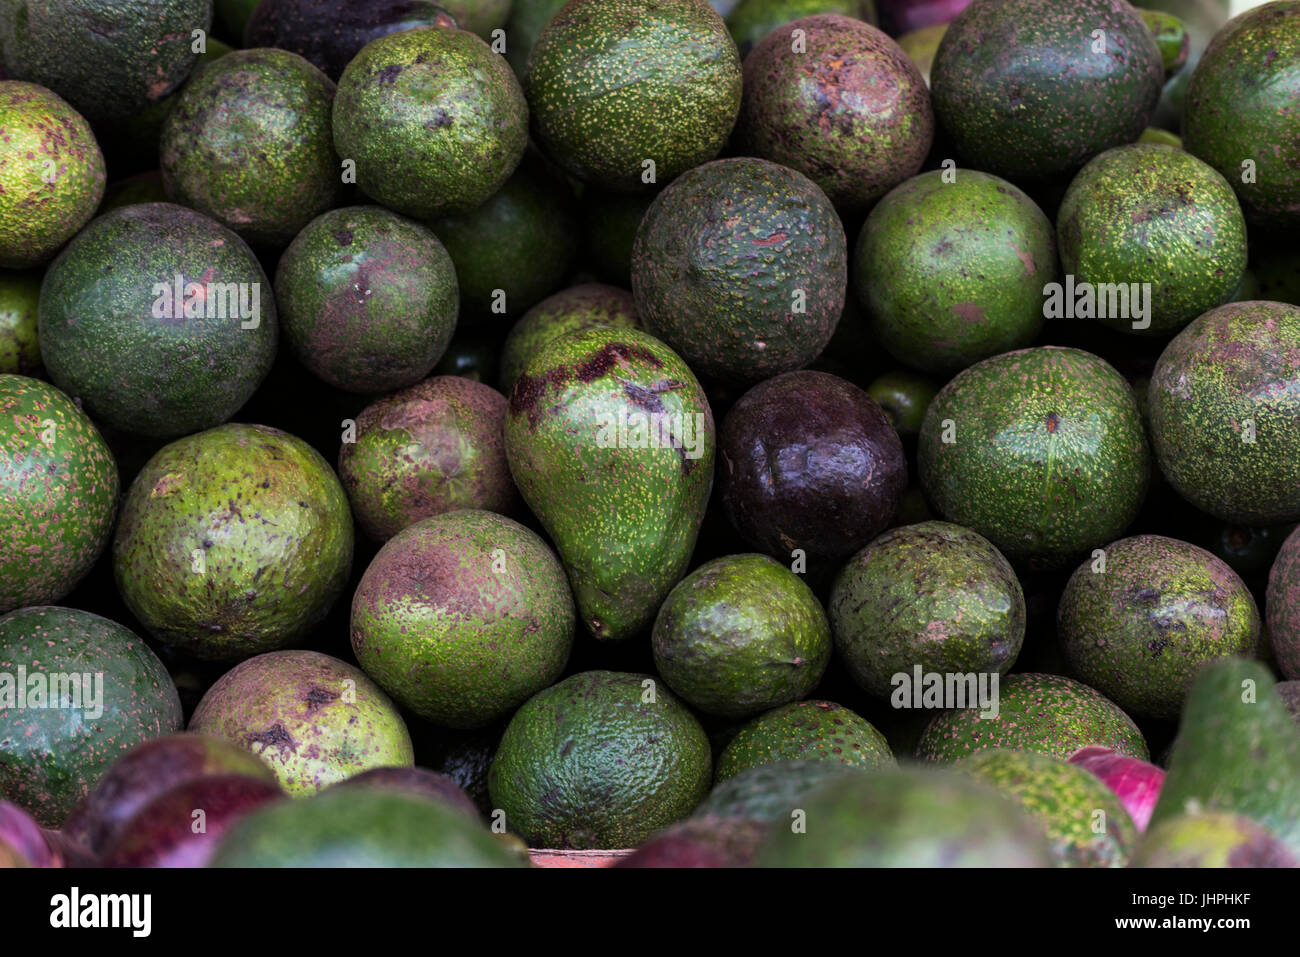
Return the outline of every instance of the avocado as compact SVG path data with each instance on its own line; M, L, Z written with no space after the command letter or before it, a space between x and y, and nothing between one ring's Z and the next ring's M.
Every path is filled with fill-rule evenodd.
M1198 317L1167 345L1154 367L1148 396L1152 443L1162 474L1181 496L1199 509L1219 519L1261 525L1300 521L1300 435L1293 426L1300 411L1300 308L1280 303L1250 301L1225 304Z
M869 0L762 0L740 0L726 16L726 23L743 60L757 44L775 29L794 20L817 14L836 14L875 23L874 4Z
M511 5L505 28L507 43L505 55L512 68L521 80L525 77L528 60L537 41L546 26L568 0L515 0Z
M664 344L639 330L598 327L569 333L544 345L524 366L511 391L505 427L506 454L513 477L525 501L555 543L572 585L580 618L589 632L600 639L622 639L648 627L665 596L687 570L712 487L716 431L708 402L690 367Z
M340 788L364 787L398 791L432 798L461 811L474 820L479 820L479 810L464 789L449 776L426 768L414 767L377 767L346 778L331 787Z
M484 827L437 800L398 791L375 788L339 788L299 801L275 802L241 819L224 836L208 866L220 868L324 868L355 867L452 868L521 867L527 865Z
M1300 868L1300 861L1277 836L1248 817L1224 812L1202 812L1171 817L1147 833L1131 863L1133 867L1158 868Z
M1066 181L1094 155L1121 144L1134 142L1146 128L1158 102L1165 79L1161 52L1139 13L1124 0L974 0L951 21L937 52L930 75L936 118L968 165L1019 184Z
M462 509L427 518L400 531L384 545L364 573L353 598L351 618L351 646L361 668L400 703L429 722L456 728L479 728L505 717L535 693L551 685L563 673L572 644L575 612L561 563L537 534L506 517L485 511Z
M919 432L926 410L937 394L940 386L933 379L907 370L899 369L881 375L872 380L866 389L867 393L880 407L900 437L915 437Z
M193 32L211 30L212 0L151 0L147 3L124 3L119 0L4 0L0 5L0 56L12 78L36 82L56 92L91 120L117 120L133 114L166 96L187 78L197 57Z
M459 509L482 509L508 515L519 501L503 448L507 399L487 385L457 376L436 376L374 402L357 417L355 441L346 441L340 446L338 473L359 525L370 538L382 542L419 520Z
M103 155L87 121L56 94L34 83L0 80L0 129L5 149L0 155L0 269L25 269L45 263L92 218L104 193L106 172Z
M1265 601L1267 620L1267 630L1276 664L1284 677L1293 681L1300 680L1300 528L1296 528L1286 537L1269 571Z
M329 385L349 392L382 393L414 385L430 373L448 347L456 327L460 299L457 273L452 259L439 237L421 224L377 206L354 206L325 212L306 225L281 256L275 277L276 300L286 342L303 365Z
M597 670L579 673L531 697L511 718L488 774L492 804L504 812L506 827L524 837L530 847L586 849L635 847L657 831L690 815L709 789L711 760L707 735L689 710L660 683L645 675Z
M1167 78L1175 77L1187 62L1190 52L1191 36L1185 24L1170 12L1156 9L1148 9L1137 7L1137 11L1155 40L1160 53L1165 74Z
M375 767L413 765L412 741L397 708L361 670L343 661L317 652L295 650L270 652L247 659L220 677L207 691L190 719L189 730L226 739L254 754L270 766L281 786L293 797L307 796L350 776Z
M1183 136L1187 150L1218 170L1236 191L1250 223L1293 230L1300 222L1300 143L1296 142L1292 115L1300 79L1300 0L1279 0L1243 12L1215 33L1188 82L1183 117Z
M853 278L858 300L880 342L896 360L925 372L944 375L957 372L982 359L1031 344L1044 323L1044 287L1057 279L1056 243L1051 223L1030 197L1008 181L975 170L944 170L925 172L895 187L872 209L859 234L853 257Z
M170 200L214 218L256 247L281 249L315 217L334 205L342 189L338 161L333 150L331 115L335 84L316 67L296 54L281 49L236 50L204 66L184 88L162 126L160 152L164 188Z
M198 212L167 203L149 203L116 209L99 217L78 234L49 267L43 281L38 323L44 364L53 382L81 402L96 420L134 435L164 440L215 426L229 419L249 399L271 367L279 336L271 284L247 244L233 232Z
M668 181L718 155L734 125L740 104L742 76L739 55L721 17L703 0L571 0L549 21L534 45L523 84L532 116L534 137L543 150L570 174L593 185L628 192Z
M421 219L474 208L497 192L520 163L528 139L528 108L518 82L504 59L470 31L442 28L424 28L389 34L368 43L344 69L334 100L333 127L335 150L346 172L354 168L356 184L375 201L399 213Z
M1138 139L1138 144L1153 144L1170 146L1179 149L1183 149L1183 143L1181 137L1169 131L1149 126Z
M601 279L624 288L631 288L631 265L636 233L645 214L657 194L652 192L628 194L606 191L588 187L583 192L582 211L585 242L585 258L588 265Z
M117 506L120 479L114 456L91 420L64 393L44 382L23 376L0 374L0 487L6 491L0 498L0 614L19 607L60 601L87 575L107 543Z
M1169 758L1165 781L1150 822L1151 833L1164 822L1190 812L1231 812L1243 815L1270 830L1285 843L1293 856L1300 856L1300 735L1266 667L1258 662L1230 658L1209 663L1197 674L1188 695Z
M754 851L766 830L765 825L757 821L732 818L716 818L693 816L668 827L654 835L631 854L614 864L618 868L736 868L751 866Z
M1053 863L1050 846L1038 822L1016 804L971 775L910 766L868 775L849 775L836 779L809 795L802 803L797 818L775 823L756 854L757 867L958 867L962 868L1047 867Z
M1119 536L1136 517L1145 496L1149 472L1149 449L1131 388L1114 368L1095 355L1073 348L1040 346L994 356L969 367L947 383L927 409L918 444L919 476L928 498L946 520L971 528L991 541L1010 560L1037 570L1060 569L1076 562L1082 554Z
M750 721L739 730L718 756L714 778L718 784L751 768L785 760L805 760L824 761L873 770L895 766L896 761L883 735L871 724L849 709L830 701L810 700L795 702L769 711Z
M917 745L916 756L923 761L954 762L973 752L1002 748L1043 753L1067 759L1083 746L1098 745L1147 762L1151 756L1142 734L1126 713L1095 689L1069 678L1046 674L1024 673L1010 675L1000 682L997 716L985 718L978 707L946 711L934 715Z
M178 731L183 720L178 693L163 664L144 642L122 625L86 611L52 606L31 606L0 616L0 796L26 810L44 827L57 828L120 754L143 741Z
M1005 674L1013 665L1024 641L1026 614L1024 595L1013 568L991 543L968 528L934 521L888 530L852 558L836 578L828 607L837 650L853 679L876 698L890 699L898 687L893 677L902 673L910 678L917 664L925 671L945 674L990 673Z
M935 134L934 116L924 77L896 42L871 24L835 13L797 18L770 32L744 60L744 94L736 133L739 150L790 167L812 179L839 209L862 212L897 184L920 171Z
M652 632L652 649L656 667L673 691L703 713L731 718L747 717L802 698L816 687L831 657L831 634L825 611L810 588L788 568L763 555L743 554L715 559L697 568L674 587L660 608Z
M870 773L868 768L834 761L797 759L778 761L756 765L718 782L697 808L694 817L710 820L737 819L766 823L789 820L791 812L800 806L804 797L826 783L846 774Z
M267 426L231 424L171 442L153 456L136 477L126 495L113 545L113 569L121 598L156 640L207 660L232 662L308 639L321 622L347 583L353 551L353 530L346 495L326 461L303 440Z
M844 230L833 207L818 187L800 173L761 159L742 157L711 162L686 172L655 198L637 231L632 262L632 289L646 329L670 345L703 374L738 383L751 383L802 367L817 357L829 342L844 305L847 277L847 254Z
M512 0L442 0L442 4L462 28L476 34L485 40L494 40L493 33L505 26L514 4ZM535 0L519 0L526 5Z
M1070 577L1059 602L1057 633L1071 673L1115 702L1130 714L1161 719L1177 719L1195 673L1209 661L1231 655L1252 656L1260 637L1260 617L1248 587L1227 564L1196 545L1159 535L1138 535L1106 545L1102 559L1087 559Z

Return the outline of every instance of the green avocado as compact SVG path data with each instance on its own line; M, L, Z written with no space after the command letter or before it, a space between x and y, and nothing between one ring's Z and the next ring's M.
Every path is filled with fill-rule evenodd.
M873 770L895 766L896 761L883 735L871 724L849 709L829 701L808 700L796 702L773 709L753 719L740 729L718 757L715 778L718 784L751 768L786 760L816 760Z
M0 374L31 376L40 372L42 368L38 332L38 312L41 277L37 272L0 271Z
M1275 661L1283 676L1293 682L1300 680L1300 527L1288 535L1279 550L1269 572L1265 601L1267 628ZM1300 706L1300 692L1296 692L1296 702Z
M1135 868L1300 868L1300 860L1279 838L1249 817L1225 812L1201 812L1168 818L1145 835L1131 864Z
M727 13L725 21L743 59L762 40L778 27L804 17L819 14L838 14L846 17L861 19L874 24L876 20L873 0L742 0Z
M1166 77L1172 77L1179 73L1187 61L1190 53L1191 35L1182 20L1170 13L1162 10L1137 7L1137 11L1155 40L1160 53Z
M907 370L897 370L875 377L866 388L867 393L880 407L901 437L915 437L919 432L926 410L937 394L939 386L934 380Z

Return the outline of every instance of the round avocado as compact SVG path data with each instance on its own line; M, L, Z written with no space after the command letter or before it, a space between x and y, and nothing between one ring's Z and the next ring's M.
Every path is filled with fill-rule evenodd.
M353 551L353 529L345 493L327 462L303 440L267 426L229 424L171 442L154 455L138 474L127 492L113 545L113 571L122 599L156 640L208 660L235 661L306 639L324 618L347 582Z
M849 709L829 701L808 700L791 703L764 713L742 727L719 755L714 779L718 784L751 768L786 760L809 760L830 762L872 770L894 766L896 761L883 735L871 724Z
M916 374L908 370L896 370L884 374L871 381L866 390L868 395L878 404L900 437L912 437L918 435L926 411L938 392L939 385L928 377Z
M1276 663L1283 676L1293 681L1300 680L1300 527L1290 533L1283 543L1269 572L1265 602L1267 629ZM1300 705L1300 695L1296 699Z
M505 26L514 4L511 0L441 0L442 4L462 28L475 34L485 40L493 40L493 32ZM520 0L520 5L529 5L537 0Z
M896 360L925 372L948 375L992 355L1027 346L1036 338L1044 320L1044 287L1057 279L1056 244L1051 222L1029 196L1009 182L988 174L966 170L933 170L914 177L894 188L873 208L861 230L853 256L853 277L859 303L868 315L875 335Z
M789 819L791 812L800 807L803 798L826 783L846 774L868 773L868 769L859 766L821 760L784 760L754 766L717 783L697 808L693 817L711 819L741 819L769 823Z
M0 497L0 613L25 606L58 601L71 592L91 568L106 545L113 523L119 491L119 472L112 453L92 421L63 393L45 382L23 376L0 374L0 488L5 491Z
M1203 811L1169 818L1152 828L1144 837L1131 863L1134 868L1297 868L1300 863L1283 841L1257 822L1247 816L1221 811Z
M585 241L585 261L602 278L623 288L630 288L632 255L637 230L656 194L651 192L630 194L587 188L583 193L582 210Z
M1161 58L1166 77L1172 77L1179 73L1187 61L1190 53L1191 35L1183 21L1172 13L1161 10L1149 9L1138 7L1137 11L1151 33L1161 54Z
M836 14L875 23L873 4L869 1L855 0L740 0L726 16L725 21L743 61L755 46L777 28L797 19L818 14Z
M5 148L0 154L0 269L26 269L46 262L93 217L104 193L106 172L103 154L87 121L56 94L34 83L0 80L0 134Z
M354 595L351 616L351 645L361 667L401 704L430 722L455 728L477 728L505 717L535 693L551 685L563 673L572 644L575 619L573 600L560 562L536 533L499 514L467 509L436 515L401 530L384 545L366 570Z
M38 331L38 312L41 278L38 272L0 271L0 374L13 374L27 376L38 374L42 370Z
M445 352L456 328L460 298L457 272L445 246L426 226L377 206L354 206L329 211L313 219L293 240L280 259L275 278L276 299L286 341L301 363L327 384L353 393L385 393L417 383L431 372Z

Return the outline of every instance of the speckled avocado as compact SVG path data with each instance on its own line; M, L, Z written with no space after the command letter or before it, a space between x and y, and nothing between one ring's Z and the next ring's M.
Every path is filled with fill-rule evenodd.
M435 28L410 30L382 37L366 45L343 71L334 101L333 124L335 151L345 165L354 162L356 182L367 195L396 212L423 219L455 210L472 209L498 191L522 159L528 136L528 108L518 82L505 60L469 31Z
M1029 196L1007 181L975 170L934 170L909 179L891 191L873 209L862 228L852 257L855 291L878 339L898 361L927 372L949 374L990 356L1031 344L1044 322L1044 287L1057 279L1056 245L1051 222Z
M509 16L505 28L507 47L505 56L521 81L526 74L527 63L535 44L548 23L568 0L528 0L528 2L515 2L511 4Z
M360 666L400 703L428 721L456 728L478 728L508 715L533 694L552 684L564 670L575 630L573 601L560 562L536 533L506 517L480 510L457 510L420 521L392 537L366 569L352 601L351 644Z
M298 55L281 49L237 50L205 66L183 89L162 127L160 153L164 187L169 199L216 219L257 247L283 248L310 220L334 205L342 185L338 160L334 154L330 116L335 84L317 68Z
M983 719L980 707L941 712L930 721L916 747L916 756L924 761L953 762L977 751L999 748L1038 752L1068 759L1077 749L1096 744L1145 761L1151 758L1146 742L1133 721L1115 704L1095 690L1079 682L1056 675L1025 673L1011 675L1000 682L997 716Z
M829 701L810 700L797 702L773 709L754 719L741 728L718 757L714 779L720 783L751 768L786 760L810 760L831 762L873 770L895 766L895 759L883 735L871 724L849 709Z
M1027 751L1005 750L984 750L963 760L956 767L971 774L1014 800L1042 826L1051 845L1053 859L1059 867L1125 867L1138 844L1139 835L1129 815L1114 792L1092 773L1059 757Z
M1062 271L1095 286L1126 283L1151 284L1149 316L1107 314L1099 320L1112 328L1152 335L1171 334L1202 313L1231 299L1240 282L1247 263L1246 223L1231 187L1215 170L1183 150L1154 144L1137 144L1114 148L1092 159L1073 180L1057 213Z
M154 438L171 438L226 422L251 396L272 365L279 333L271 285L248 246L232 231L200 214L173 204L151 203L119 208L96 219L70 243L45 273L38 318L43 360L52 381L84 404L89 414L122 431Z
M649 183L664 183L717 155L732 130L740 106L742 77L739 55L721 17L703 0L571 0L545 27L533 48L523 85L533 117L533 133L540 146L569 173L592 184L625 191L643 190Z
M704 391L684 361L657 339L637 330L600 327L571 333L548 343L527 362L511 390L505 428L506 452L512 475L524 499L554 541L569 576L583 625L599 639L623 639L649 626L664 597L686 571L711 490L715 451L715 425Z
M178 693L161 661L139 638L120 624L82 610L35 605L0 616L0 757L0 796L30 812L44 827L57 828L120 754L143 741L178 731L183 720Z
M1061 568L1073 563L1083 552L1118 537L1134 519L1146 494L1149 466L1147 442L1132 391L1119 373L1100 358L1077 349L1041 346L988 358L962 372L945 386L927 410L918 444L919 477L929 499L947 520L971 528L991 541L1009 559L1037 568Z
M817 357L830 341L845 303L848 252L843 227L828 199L816 185L800 173L757 158L733 158L711 162L685 173L656 197L638 228L632 260L632 288L645 328L672 346L699 372L733 382L754 382L802 367Z
M761 41L778 27L800 18L820 14L836 14L875 23L874 6L869 0L865 3L860 0L740 0L726 16L727 27L736 43L742 59Z
M234 661L295 643L311 635L344 587L352 563L353 531L346 496L328 463L303 440L267 426L230 424L165 445L140 471L127 494L113 545L113 568L119 591L131 610L157 640L211 660Z
M0 275L0 374L34 375L41 370L40 350L38 332L38 309L41 278L39 272L3 271Z
M896 370L877 377L868 385L866 391L881 408L900 437L913 437L918 434L926 411L938 392L939 384L930 378L905 370Z
M0 269L28 268L45 262L93 216L105 190L105 159L87 121L58 96L35 83L0 80L0 140L5 145L0 155Z
M950 24L933 62L931 80L935 113L960 154L972 166L1020 183L1065 180L1099 152L1138 139L1158 104L1165 77L1163 61L1157 44L1138 12L1124 0L974 0Z
M1259 640L1260 618L1249 589L1228 565L1197 546L1160 535L1140 535L1114 542L1104 548L1104 565L1099 558L1088 559L1075 571L1064 589L1058 611L1058 636L1072 674L1107 696L1130 714L1165 719L1178 718L1194 674L1208 661L1230 655L1252 656Z
M679 582L661 606L651 635L655 667L675 692L704 713L734 718L747 717L804 697L817 685L831 657L831 634L825 611L810 588L785 566L764 555L744 554L724 557L706 563Z
M1014 663L1024 640L1026 612L1022 588L1008 561L986 540L971 530L943 522L927 522L887 531L850 560L835 581L828 606L836 646L854 681L875 696L886 700L898 689L892 677L901 673L911 677L914 668L946 674L1006 673Z
M1155 365L1148 393L1152 443L1162 473L1177 492L1201 510L1221 519L1263 525L1300 520L1300 435L1294 426L1300 411L1300 308L1279 303L1251 301L1226 304L1197 318L1169 343Z
M801 18L771 31L744 61L744 95L736 134L742 150L798 170L814 181L838 207L861 210L920 169L932 143L936 126L924 78L895 41L867 22L838 15L828 14ZM797 43L792 37L795 29L803 32Z
M1279 550L1269 573L1265 603L1268 632L1274 657L1280 672L1294 683L1300 679L1300 528L1289 534ZM1296 703L1300 707L1300 690L1294 691Z
M343 661L312 651L277 651L250 658L223 675L204 695L191 719L188 730L224 738L257 755L271 767L282 787L295 798L310 795L347 777L377 767L413 765L413 754L410 736L397 708L362 671Z
M1132 862L1133 867L1155 868L1300 868L1300 862L1280 839L1248 817L1225 812L1205 812L1172 817L1145 835Z
M503 428L507 405L505 397L487 385L457 376L437 376L374 402L357 417L355 440L341 443L337 470L359 525L373 540L384 541L411 524L434 515L459 509L481 509L508 514L519 500L505 457Z
M1236 190L1250 222L1291 229L1300 223L1300 144L1294 135L1293 115L1300 86L1300 0L1280 0L1245 11L1217 32L1201 57L1187 87L1183 119L1183 133L1186 149L1219 171Z
M429 374L449 345L456 326L460 299L456 270L447 249L433 232L419 223L377 206L356 206L324 212L299 233L279 261L275 279L275 292L285 339L303 365L329 385L352 392L381 393L413 385Z
M93 565L107 543L115 515L119 490L118 469L112 453L93 423L66 395L44 381L0 373L0 487L5 491L0 497L0 613L24 606L58 601L71 592Z
M531 847L588 849L635 847L661 828L689 816L710 788L711 760L707 735L688 709L664 685L645 675L590 670L571 677L537 694L517 710L509 724L489 770L489 787L494 806L504 811L506 827L524 837Z

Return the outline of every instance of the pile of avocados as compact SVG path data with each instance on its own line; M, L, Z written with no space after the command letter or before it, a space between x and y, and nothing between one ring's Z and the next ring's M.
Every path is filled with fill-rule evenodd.
M849 0L153 0L0 0L0 867L526 867L587 851L618 867L1300 867L1300 0L1272 0L1229 20L1226 1L992 0L901 6Z

